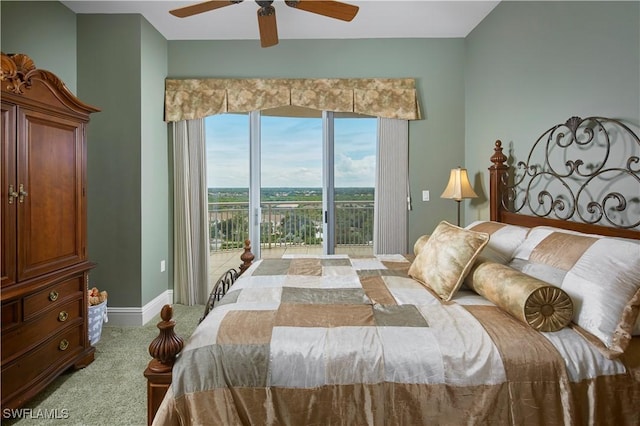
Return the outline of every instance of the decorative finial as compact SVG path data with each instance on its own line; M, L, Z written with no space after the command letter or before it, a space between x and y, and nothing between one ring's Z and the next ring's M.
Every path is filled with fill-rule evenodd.
M245 241L244 252L241 256L242 263L239 268L240 270L240 274L241 274L247 269L250 267L255 257L251 251L251 244L250 240L246 239Z
M160 331L158 336L152 341L149 347L149 354L154 358L149 365L149 369L154 372L165 372L170 371L175 361L176 356L182 349L184 345L183 339L174 333L175 322L172 318L173 310L171 305L164 305L161 311L161 316L162 320L156 325Z
M502 143L500 140L496 140L494 149L494 153L490 159L493 164L492 168L504 168L508 167L504 164L507 160L507 158L503 152Z

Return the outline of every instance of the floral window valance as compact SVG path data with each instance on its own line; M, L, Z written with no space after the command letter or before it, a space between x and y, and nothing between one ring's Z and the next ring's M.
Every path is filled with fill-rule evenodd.
M363 114L372 116L410 120L421 119L414 79L389 79L381 78L357 79L208 79L167 79L165 97L165 121L177 121L194 119L222 113L245 112L291 106L339 112Z

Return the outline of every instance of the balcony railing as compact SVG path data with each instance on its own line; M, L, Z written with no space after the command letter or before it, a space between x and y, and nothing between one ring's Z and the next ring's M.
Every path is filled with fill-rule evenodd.
M323 222L322 203L318 201L294 201L278 202L261 202L261 248L303 245L322 245L323 237ZM209 215L210 247L211 251L221 251L242 248L244 240L248 237L249 221L248 202L209 202ZM374 201L335 201L336 231L335 240L337 246L371 246L373 238Z

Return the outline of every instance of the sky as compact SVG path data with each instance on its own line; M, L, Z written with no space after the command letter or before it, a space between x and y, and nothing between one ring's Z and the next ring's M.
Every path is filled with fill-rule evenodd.
M262 187L322 187L322 120L318 118L300 118L263 116L261 120L262 180ZM234 187L247 188L249 184L249 115L233 114L222 114L205 118L205 129L207 149L207 179L208 187ZM334 125L335 143L335 187L375 187L375 166L377 123L376 118L337 118Z

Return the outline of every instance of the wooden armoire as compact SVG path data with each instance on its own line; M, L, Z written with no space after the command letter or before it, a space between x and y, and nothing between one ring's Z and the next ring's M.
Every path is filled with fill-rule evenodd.
M0 74L2 123L1 152L2 205L1 228L1 404L3 409L19 408L68 368L83 368L94 360L94 349L90 344L87 330L88 310L87 286L89 272L94 265L87 258L86 203L86 127L91 114L100 110L78 100L57 76L46 70L38 69L27 55L2 53Z

